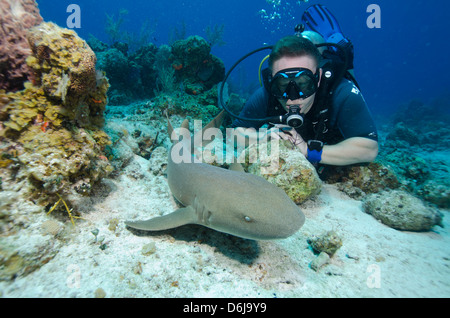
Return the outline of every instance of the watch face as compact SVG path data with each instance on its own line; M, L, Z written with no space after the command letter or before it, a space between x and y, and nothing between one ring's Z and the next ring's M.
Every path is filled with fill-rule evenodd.
M311 150L321 151L323 147L323 142L315 140L310 140L308 143L308 148Z

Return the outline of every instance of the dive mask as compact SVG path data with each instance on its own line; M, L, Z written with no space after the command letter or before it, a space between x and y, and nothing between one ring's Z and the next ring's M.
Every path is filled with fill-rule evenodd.
M315 94L318 88L319 76L319 71L318 69L314 75L311 70L304 68L290 68L281 70L274 75L270 81L270 91L273 96L280 99L291 100L301 99L307 98Z

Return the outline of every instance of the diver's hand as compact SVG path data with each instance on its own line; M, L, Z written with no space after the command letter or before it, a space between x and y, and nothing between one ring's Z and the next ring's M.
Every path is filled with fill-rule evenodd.
M298 148L305 157L307 156L307 145L303 138L301 136L296 130L289 126L285 125L275 125L271 130L273 129L274 134L272 134L273 139L274 138L278 138L277 137L282 140L286 140L291 142L294 146Z

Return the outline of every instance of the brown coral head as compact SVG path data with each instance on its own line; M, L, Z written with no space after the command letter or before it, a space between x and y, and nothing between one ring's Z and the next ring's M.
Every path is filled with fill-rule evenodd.
M97 77L95 68L96 60L95 54L90 54L88 52L83 54L83 56L77 69L73 69L70 74L71 84L70 89L72 93L79 94L84 94L96 87L96 82Z
M53 52L48 46L44 45L40 45L35 48L34 52L33 52L40 62L44 60L49 61L51 56L53 53Z

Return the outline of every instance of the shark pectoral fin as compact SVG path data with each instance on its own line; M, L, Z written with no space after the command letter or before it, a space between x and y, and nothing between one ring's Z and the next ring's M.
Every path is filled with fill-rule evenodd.
M173 212L169 214L160 217L156 217L148 220L140 221L126 221L125 224L130 227L135 229L151 231L157 231L169 229L178 227L184 225L188 224L195 223L195 210L191 205L186 207L180 208Z

